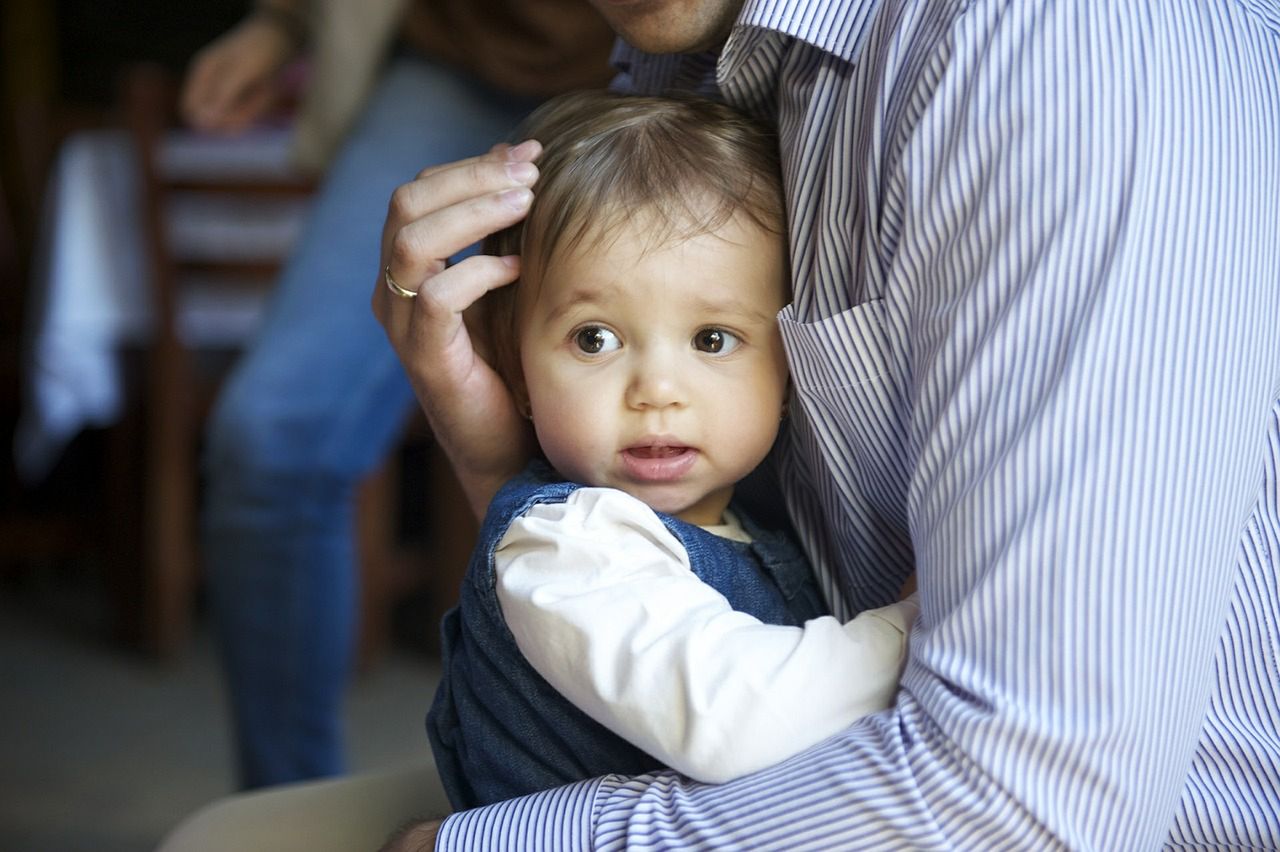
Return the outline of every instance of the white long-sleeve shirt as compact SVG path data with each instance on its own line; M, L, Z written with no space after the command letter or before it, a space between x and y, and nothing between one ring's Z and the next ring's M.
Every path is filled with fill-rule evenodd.
M731 608L723 596L694 576L687 552L651 509L635 498L614 489L582 488L562 503L537 505L513 523L495 551L496 591L505 619L525 657L545 679L591 717L666 764L697 780L721 783L778 763L846 728L861 717L891 705L906 652L907 633L917 607L914 598L866 612L844 624L830 616L811 620L802 627L765 624ZM709 529L727 537L742 537L740 525Z

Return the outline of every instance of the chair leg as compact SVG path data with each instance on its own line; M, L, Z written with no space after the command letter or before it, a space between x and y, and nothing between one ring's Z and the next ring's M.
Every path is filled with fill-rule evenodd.
M103 465L105 526L107 547L104 552L106 576L111 589L117 635L120 641L131 647L143 647L145 630L143 598L147 596L144 563L142 495L145 476L139 469L138 460L146 445L142 414L133 406L128 406L122 419L108 430L106 451Z
M152 383L147 416L148 436L144 486L144 609L143 648L160 658L171 658L184 646L190 635L197 580L196 533L197 447L188 390L186 365L180 353L159 351L152 361Z
M391 637L390 621L393 602L399 585L396 558L398 532L396 503L399 481L397 466L399 459L393 456L359 486L356 496L356 535L360 600L355 655L357 669L364 670L371 668L385 653Z
M429 574L427 581L429 592L429 647L439 649L439 623L443 616L458 600L462 581L477 539L479 525L445 454L438 444L433 441L429 460L428 534L428 545L431 553Z
M402 460L397 454L360 486L356 507L361 603L356 653L357 667L364 671L377 663L390 643L393 610L396 602L409 592L425 588L427 596L423 644L428 650L438 651L439 622L445 612L456 603L465 570L478 533L478 525L444 453L431 440L426 465L426 545L401 541L397 524Z

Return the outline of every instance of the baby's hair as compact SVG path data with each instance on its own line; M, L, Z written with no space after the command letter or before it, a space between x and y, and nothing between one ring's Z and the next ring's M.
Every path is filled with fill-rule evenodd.
M588 90L557 97L538 108L519 128L517 139L538 139L545 149L537 163L540 172L530 213L523 221L486 239L484 254L521 256L521 281L493 292L484 300L485 328L497 369L515 390L520 378L515 307L517 288L536 287L557 253L581 247L587 236L603 242L634 220L643 224L650 248L712 232L741 212L763 230L782 236L787 230L776 136L770 128L718 102L690 95L642 96Z

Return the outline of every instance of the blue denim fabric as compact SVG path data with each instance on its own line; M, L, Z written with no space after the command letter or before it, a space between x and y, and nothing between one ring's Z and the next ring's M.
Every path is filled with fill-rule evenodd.
M282 275L258 337L236 367L218 401L206 439L203 551L213 615L231 691L242 785L253 787L343 772L342 702L351 664L357 597L352 508L354 486L389 452L412 405L412 394L400 365L369 307L379 267L381 229L391 192L425 166L475 155L505 136L535 102L501 94L457 72L404 55L391 63L322 184L300 241Z
M443 675L426 723L441 780L454 808L465 809L612 772L634 774L661 768L661 763L586 716L546 682L521 655L501 612L495 589L494 550L511 523L535 504L561 502L580 486L562 481L544 464L536 463L502 489L491 504L463 584L459 605L446 614L442 629ZM756 539L750 544L730 541L668 515L657 515L688 551L695 575L722 593L733 607L769 623L794 625L827 613L807 561L785 535L760 530L734 506L746 530Z

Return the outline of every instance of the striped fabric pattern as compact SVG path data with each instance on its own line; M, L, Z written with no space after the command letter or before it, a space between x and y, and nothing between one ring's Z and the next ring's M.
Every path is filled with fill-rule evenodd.
M887 603L915 569L923 606L897 706L772 769L724 786L698 785L674 775L608 777L450 818L441 835L442 848L955 849L1280 849L1280 140L1280 4L1263 0L1163 0L1156 2L749 0L714 73L726 100L778 122L786 165L795 299L780 318L796 391L781 471L789 507L835 607L844 614ZM650 91L694 69L675 58L628 57L627 83Z

